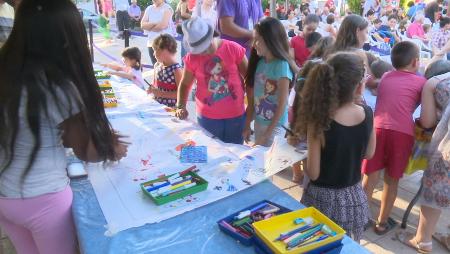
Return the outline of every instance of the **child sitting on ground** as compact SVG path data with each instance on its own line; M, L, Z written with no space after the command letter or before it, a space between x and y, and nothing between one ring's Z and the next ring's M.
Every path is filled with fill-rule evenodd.
M111 75L115 75L120 77L125 78L131 81L135 84L142 89L145 89L145 83L142 77L141 54L140 50L136 47L127 47L122 52L123 62L125 66L114 63L106 64L102 64L102 66L109 68L113 70L108 72Z
M364 189L369 200L372 198L373 191L378 181L380 172L383 168L385 170L384 177L384 184L381 202L381 207L374 230L379 235L385 234L393 228L397 223L389 217L395 201L397 194L399 179L401 178L406 167L414 144L414 123L412 115L420 102L422 89L426 81L426 79L416 74L420 65L419 56L419 49L414 43L407 41L396 44L393 48L391 54L391 61L395 70L385 74L380 81L378 88L378 93L375 111L376 144L376 150L373 159L363 161L362 172L364 173L363 184Z
M182 69L180 64L176 61L177 43L175 39L170 34L162 34L156 38L153 42L152 48L154 49L154 55L157 60L154 67L154 83L149 87L148 92L153 94L156 101L169 107L175 107L177 100L177 94L178 86L180 83L182 75Z

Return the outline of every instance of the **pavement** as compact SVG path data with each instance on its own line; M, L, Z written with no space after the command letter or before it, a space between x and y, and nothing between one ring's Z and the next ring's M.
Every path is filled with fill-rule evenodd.
M416 252L397 241L394 234L401 229L398 227L383 236L379 236L374 233L372 229L368 229L360 243L363 246L373 253L380 254L386 254L390 253L401 254L410 254ZM420 180L423 172L416 172L414 175L403 177L400 181L398 195L392 213L393 218L400 223L404 213L409 203L417 192L420 185ZM291 181L292 174L290 169L287 169L272 177L273 183L295 199L299 201L304 190L301 186ZM116 39L110 42L105 41L97 32L94 36L94 42L99 47L109 54L121 60L120 53L124 47L124 41ZM145 38L133 36L130 40L130 46L135 46L140 48L142 52L142 63L146 64L150 62ZM444 211L441 215L437 228L437 232L450 234L450 211ZM15 254L14 248L7 237L0 229L0 254ZM379 183L374 193L374 199L371 205L372 214L375 216L379 211L382 188L382 180L380 179ZM409 217L407 230L411 232L415 232L419 219L419 206L414 206ZM447 249L433 239L433 253L450 253ZM112 61L109 58L101 54L95 50L94 57L96 63L107 63ZM143 76L151 80L152 72L145 68Z

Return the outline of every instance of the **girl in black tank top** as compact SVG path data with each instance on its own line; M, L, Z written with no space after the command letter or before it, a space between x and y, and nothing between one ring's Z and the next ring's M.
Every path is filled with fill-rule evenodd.
M320 210L345 229L356 241L360 240L369 217L368 202L360 182L361 178L360 166L363 159L373 156L375 148L375 136L373 130L373 113L369 107L356 104L355 100L364 88L364 63L361 57L354 53L338 53L313 68L306 80L302 95L301 104L296 114L295 132L299 135L307 137L308 147L308 164L305 172L311 180L304 192L301 202L307 206L313 206Z

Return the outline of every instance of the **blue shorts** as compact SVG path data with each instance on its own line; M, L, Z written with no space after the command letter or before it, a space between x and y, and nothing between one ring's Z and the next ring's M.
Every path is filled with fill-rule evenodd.
M243 115L238 117L225 119L212 119L201 116L198 116L198 122L200 126L201 126L209 132L215 137L219 138L222 141L226 143L243 144L243 138L242 134L244 127L246 118L244 113Z

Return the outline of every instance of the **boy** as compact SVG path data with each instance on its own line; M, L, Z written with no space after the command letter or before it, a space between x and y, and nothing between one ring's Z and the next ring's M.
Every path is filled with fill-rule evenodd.
M380 210L374 230L379 235L385 234L395 226L396 222L389 217L397 195L398 183L407 165L412 149L414 142L414 123L412 115L420 102L421 92L426 80L425 78L416 75L419 65L419 48L412 42L405 41L397 44L393 47L391 54L391 60L395 70L387 73L383 76L379 84L377 101L375 109L374 122L376 130L376 149L374 157L370 160L365 160L362 165L363 179L363 186L369 200L371 200L373 192L379 178L380 169L385 169L384 176L384 183Z
M320 20L318 16L314 14L309 14L305 19L303 26L303 32L296 36L292 38L290 45L293 50L293 55L298 66L302 66L309 57L311 53L309 49L307 48L305 40L311 33L315 32L319 24ZM292 50L291 53L292 55Z

